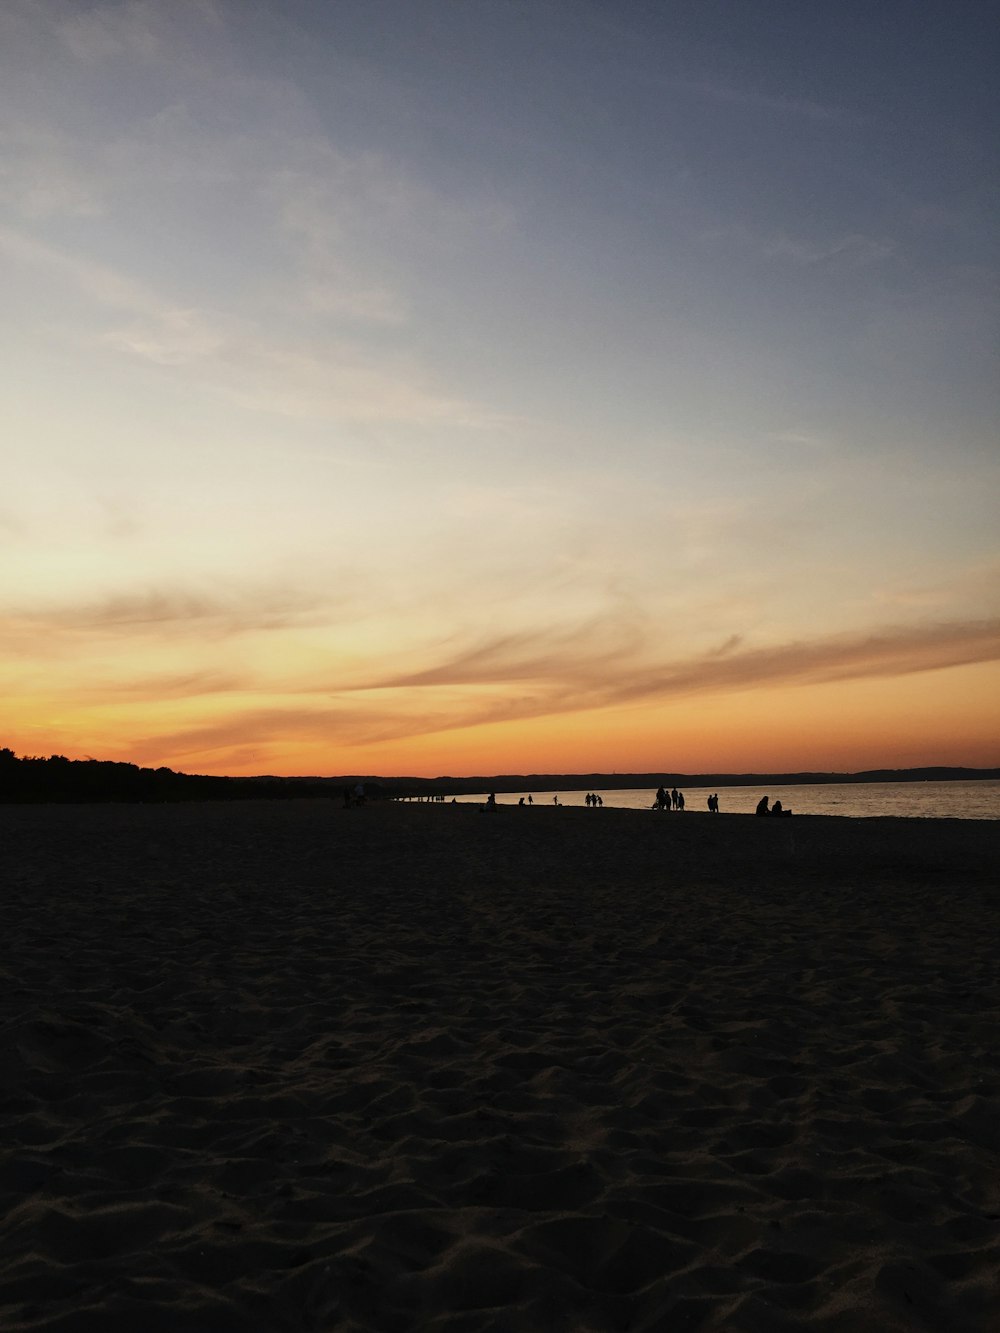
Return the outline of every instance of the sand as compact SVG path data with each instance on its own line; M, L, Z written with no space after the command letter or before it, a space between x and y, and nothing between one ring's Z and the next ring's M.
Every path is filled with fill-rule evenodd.
M844 1330L987 1330L1000 1318L1000 1000L996 823L749 816L418 804L347 809L325 802L143 806L0 808L0 1130L0 1327L6 1330L193 1333L334 1330Z

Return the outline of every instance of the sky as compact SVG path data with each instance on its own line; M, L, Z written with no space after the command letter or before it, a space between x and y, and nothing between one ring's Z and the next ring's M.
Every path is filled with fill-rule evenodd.
M207 773L442 775L549 772L735 772L1000 764L1000 592L997 182L998 104L990 7L979 3L576 0L4 0L0 16L0 742L23 754L86 756Z

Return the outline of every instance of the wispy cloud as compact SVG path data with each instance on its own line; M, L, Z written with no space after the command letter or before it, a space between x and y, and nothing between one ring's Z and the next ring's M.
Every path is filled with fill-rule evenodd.
M56 279L69 284L79 292L106 308L146 314L160 309L153 295L143 284L100 262L79 254L57 248L14 228L0 226L0 252L16 263L40 268Z
M550 678L555 675L563 679L577 679L582 676L595 676L634 656L644 645L646 637L641 617L599 614L577 625L501 635L467 649L445 662L421 671L388 678L373 688L401 688L432 685L496 684Z
M71 142L64 136L41 126L9 125L0 130L0 198L11 211L35 222L55 217L85 218L98 216L103 212L104 202L101 190L82 158L88 156L81 144Z
M770 94L712 79L688 79L673 78L668 81L672 89L715 102L834 125L857 126L864 124L866 118L846 107L799 98Z
M136 675L95 676L77 690L76 697L79 702L104 701L111 697L118 703L124 701L129 703L146 702L159 704L167 700L181 700L190 701L220 694L236 694L252 686L250 674L206 668L206 670Z
M71 650L74 641L93 636L160 639L180 635L218 639L265 631L279 631L328 623L338 604L337 597L309 595L286 587L262 588L232 588L209 591L180 588L126 592L90 602L35 609L12 607L0 617L0 631L8 648L29 654Z
M1000 604L1000 557L992 557L950 570L946 576L928 577L929 571L924 571L924 577L910 578L873 591L872 600L884 607L905 608L913 615L915 607L922 609L925 616L932 614L935 609L940 613L945 608L966 605L970 607L995 608Z
M32 50L50 82L72 89L101 70L111 86L117 73L145 69L150 93L132 117L103 119L114 100L73 94L0 133L5 153L10 218L63 221L101 215L100 228L61 226L30 232L8 225L0 235L0 252L82 297L62 321L118 355L141 359L189 382L228 395L246 409L308 420L488 428L498 421L493 408L468 399L433 363L426 339L409 329L414 299L398 252L420 236L447 250L474 244L509 221L509 212L491 198L433 187L384 152L344 149L324 127L311 100L289 78L252 69L226 38L235 20L233 8L206 0L185 0L166 6L147 0L79 6L25 5L14 35ZM143 283L106 261L117 233L127 238L118 252L136 256L135 233L145 225L159 253L155 278ZM199 234L187 257L170 232L174 225ZM234 238L243 251L236 282L230 252ZM206 283L205 260L215 249L220 260Z
M698 656L630 670L604 651L584 653L586 627L560 634L499 636L449 658L434 669L325 694L317 688L310 703L297 703L288 695L279 706L241 709L235 697L229 715L205 724L149 735L135 742L139 756L207 755L236 746L265 747L301 743L361 747L492 724L517 722L607 707L654 705L708 694L898 676L1000 659L1000 621L975 621L900 628L747 649L736 634Z
M899 254L896 242L888 238L871 236L861 232L848 232L826 238L810 238L792 235L782 231L763 231L741 224L713 228L704 233L704 239L711 244L726 244L771 260L783 261L796 267L807 268L818 267L863 268L885 261Z
M141 762L161 762L163 756L173 757L175 762L189 755L203 755L237 746L259 750L277 742L329 740L341 744L361 741L356 709L327 707L280 707L237 710L218 721L137 737L130 743L129 750Z
M822 449L825 445L825 441L819 434L807 429L790 428L780 431L769 433L766 438L777 443L791 445L811 450Z
M104 264L58 249L9 228L0 228L0 250L16 261L41 266L58 281L67 282L107 311L129 313L127 323L113 323L97 335L97 342L117 352L184 373L186 378L222 391L248 408L292 417L492 428L504 422L499 414L439 388L410 353L368 349L345 338L323 334L306 337L267 331L259 322L221 312L195 308L175 308L140 283Z
M609 703L660 695L674 695L725 689L745 689L760 685L797 685L910 674L1000 659L1000 620L979 620L926 626L896 627L734 652L722 658L703 658L672 664L617 681L609 693Z
M598 652L586 652L587 626L558 635L547 629L533 635L499 636L461 652L420 673L373 682L364 689L448 687L528 681L536 691L522 716L669 699L709 692L740 690L763 686L790 686L909 674L1000 659L1000 620L972 621L897 627L761 647L743 647L739 636L730 636L722 645L695 657L629 668L636 644L622 640L615 648L602 643ZM484 718L510 706L506 701L487 704Z
M55 30L71 54L80 61L95 65L122 59L146 63L161 59L176 52L177 33L184 33L189 43L193 29L215 28L221 23L221 8L211 0L175 0L167 7L154 0L117 0L115 2L75 8L56 19Z

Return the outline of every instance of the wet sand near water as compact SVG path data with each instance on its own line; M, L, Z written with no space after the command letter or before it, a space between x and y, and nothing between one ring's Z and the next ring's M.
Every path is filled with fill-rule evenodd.
M54 1333L306 1333L310 1330L594 1330L986 1331L1000 1321L1000 829L986 821L660 816L651 812L393 803L348 811L328 802L0 808L0 1328Z

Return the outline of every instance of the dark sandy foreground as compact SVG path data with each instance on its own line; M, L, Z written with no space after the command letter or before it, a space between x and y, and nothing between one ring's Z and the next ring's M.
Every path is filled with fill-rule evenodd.
M0 1328L107 1333L254 1333L259 1330L843 1330L987 1330L1000 1320L1000 991L996 823L689 815L419 804L351 810L305 803L0 808L0 1131Z

